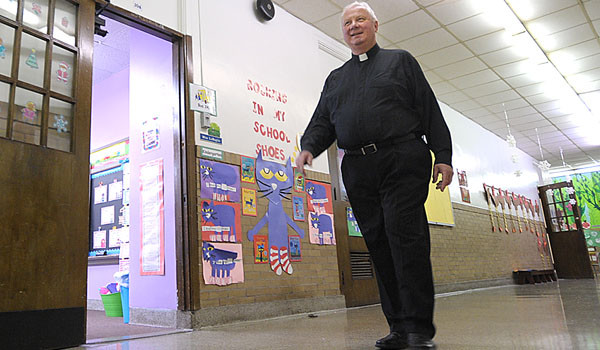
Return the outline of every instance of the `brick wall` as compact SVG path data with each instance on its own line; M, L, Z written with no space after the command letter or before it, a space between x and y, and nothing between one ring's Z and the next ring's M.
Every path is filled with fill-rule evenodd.
M494 279L509 278L514 269L543 269L548 268L548 260L542 261L538 248L536 235L530 232L519 233L517 221L513 221L517 228L517 232L492 232L489 211L457 203L452 203L455 222L455 227L431 226L432 261L435 283L438 285ZM516 220L515 216L506 216L510 226L510 220Z
M443 288L443 286L461 285L470 287L478 285L467 283L494 280L508 281L514 269L544 269L549 266L547 260L542 262L537 245L537 237L529 232L518 233L492 232L489 214L487 210L452 202L455 222L455 227L430 225L431 236L433 273L437 291L456 290L462 287ZM323 297L340 296L336 246L320 246L308 243L308 222L296 222L305 232L305 237L301 240L302 248L302 262L292 262L294 269L293 275L283 274L279 277L271 270L268 264L253 264L253 243L247 239L247 233L267 211L268 199L259 197L257 207L258 217L242 216L242 239L245 282L221 287L214 285L205 285L200 275L201 308ZM240 155L224 152L224 163L240 166ZM305 178L329 183L329 176L308 171ZM290 216L292 212L292 201L284 201L284 207ZM198 175L197 192L198 202L200 205L200 176ZM201 231L201 213L198 207L198 230ZM242 183L242 187L257 189L256 185ZM268 228L264 227L260 232L266 234ZM196 171L199 172L199 157L196 166ZM293 192L307 199L305 194ZM305 215L309 214L305 203ZM509 215L508 220L517 220Z
M309 243L308 230L308 221L296 221L299 227L305 231L305 237L301 239L302 261L292 263L294 270L290 276L284 272L279 277L271 270L269 264L254 264L253 242L249 241L247 237L247 232L254 227L267 211L268 202L267 198L257 198L257 217L242 216L242 239L245 282L222 287L214 285L206 285L200 275L200 288L201 308L220 306L266 302L340 295L339 278L336 247L331 245L320 246ZM328 175L307 171L306 179L329 183L330 179ZM240 166L240 155L224 152L224 158L221 162ZM199 157L196 162L198 204L201 204L200 191ZM292 216L292 201L283 200L284 207L287 214ZM305 193L292 192L296 196L301 196L305 198L305 216L308 216ZM201 232L201 208L198 206L198 231ZM258 189L255 184L242 183L240 187ZM266 225L259 233L268 234ZM199 255L202 256L200 241ZM292 228L288 227L288 232L293 232ZM202 273L202 265L199 272Z

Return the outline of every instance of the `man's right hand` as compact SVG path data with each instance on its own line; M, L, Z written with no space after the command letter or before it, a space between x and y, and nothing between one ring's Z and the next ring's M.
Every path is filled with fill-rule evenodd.
M304 174L304 166L305 164L312 165L313 156L309 151L303 150L298 156L296 159L296 168Z

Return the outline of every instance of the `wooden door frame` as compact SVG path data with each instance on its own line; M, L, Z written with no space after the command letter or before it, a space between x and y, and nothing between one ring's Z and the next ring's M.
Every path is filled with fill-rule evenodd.
M185 311L192 311L200 309L200 296L199 285L200 281L198 241L197 210L197 176L195 166L195 135L194 112L190 109L189 100L189 82L193 82L192 38L134 13L101 0L95 0L97 6L106 6L101 15L173 43L173 55L178 58L173 63L173 70L176 76L174 83L179 92L179 107L180 123L174 131L175 169L175 202L177 285L178 310Z
M555 232L553 228L552 217L549 207L548 199L545 191L558 189L562 192L561 188L569 187L574 188L572 181L562 181L564 182L538 186L538 191L541 202L546 224L546 232L550 242L551 250L563 248L561 244L554 244L558 241L560 243L570 242L573 243L572 238L569 242L564 240L566 235L572 234L577 234L573 247L576 251L572 251L576 259L572 259L573 262L579 260L577 275L565 275L565 271L570 269L563 269L562 266L566 266L565 261L560 261L564 254L557 254L552 250L552 255L554 259L554 266L559 278L593 278L594 276L590 261L581 223L581 217L578 204L573 206L573 216L576 226L576 230L559 231Z

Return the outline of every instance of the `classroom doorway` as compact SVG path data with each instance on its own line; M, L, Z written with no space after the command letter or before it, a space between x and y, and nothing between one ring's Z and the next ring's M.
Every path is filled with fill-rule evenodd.
M186 288L182 285L184 246L182 242L187 225L184 202L186 178L185 145L182 127L186 121L181 61L181 37L174 37L137 23L126 15L119 14L109 9L99 16L101 25L94 35L91 127L90 138L90 209L88 277L87 284L88 318L87 342L96 342L122 337L131 337L176 330L176 311L185 309ZM121 298L123 317L107 299L114 291L109 285L119 280L114 276L125 276L128 280L127 298Z

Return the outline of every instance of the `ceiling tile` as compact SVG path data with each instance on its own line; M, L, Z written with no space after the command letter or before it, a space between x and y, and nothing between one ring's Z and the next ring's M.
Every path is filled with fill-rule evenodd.
M330 0L332 1L340 7L340 9L341 9L353 2L355 1L353 0Z
M480 71L460 77L451 80L451 83L459 89L463 89L486 83L493 81L500 79L499 78L496 73L489 69Z
M340 8L329 1L313 0L290 0L284 4L284 8L293 15L308 22L315 22L330 16L336 13L340 12Z
M481 60L477 57L473 57L466 60L461 61L445 66L434 69L436 73L443 78L448 80L482 70L487 68Z
M482 96L489 95L503 91L511 89L504 81L500 80L496 80L488 83L483 84L466 89L463 90L466 94L473 98L481 97Z
M379 46L384 48L389 46L393 43L382 35L378 33L376 35L376 40Z
M471 40L464 42L475 54L482 54L511 46L510 39L510 35L503 29Z
M343 35L341 29L341 22L339 14L335 14L320 20L314 23L316 27L331 37L339 41L343 42Z
M442 1L447 1L445 0L414 0L415 2L420 4L424 6L429 6L433 4L438 3Z
M456 0L452 1L445 1L431 6L426 9L443 24L446 25L476 15L480 12L471 0Z
M579 6L573 6L568 8L549 14L526 23L527 29L532 33L534 37L539 37L557 32L586 23L586 19ZM560 2L558 1L548 1L548 3L553 2Z
M543 82L545 77L539 74L532 74L526 73L528 74L523 74L516 76L510 77L505 79L508 84L515 88L536 84ZM527 95L532 95L531 93Z
M587 12L591 20L595 20L600 19L600 2L595 0L593 1L588 1L584 3L585 9Z
M434 72L430 70L429 71L425 71L424 74L429 84L434 84L443 80L441 77L440 77Z
M418 10L419 8L414 2L410 1L398 1L376 0L369 0L368 3L375 13L380 24L380 25L401 16L403 16L411 12ZM351 3L354 0L350 0Z
M470 39L497 31L503 28L497 24L491 22L482 14L477 15L447 26L458 38L464 41Z
M480 58L487 64L492 67L498 66L522 60L527 58L527 53L517 50L513 47L509 47L500 50L481 55Z
M416 36L407 40L397 43L397 46L410 52L415 56L417 56L458 43L458 42L447 30L440 28L430 32Z
M595 38L595 35L588 23L584 23L584 24L562 31L553 34L540 37L535 39L545 51L550 52L570 46Z
M534 84L533 84L516 88L516 91L523 96L529 96L534 95L545 92L545 87L544 83L536 83ZM513 84L509 82L512 86L514 86Z
M554 101L550 101L534 105L537 110L541 112L548 112L555 109L559 109L561 106L561 102L558 100L552 100Z
M522 117L509 118L509 124L511 128L517 128L521 125L526 124L540 120L542 117L538 114L529 114L531 115L520 116Z
M445 94L456 91L456 88L444 81L431 85L431 87L434 92L436 96Z
M490 115L490 111L484 108L477 108L479 109L475 109L463 112L464 115L472 119L480 118L481 117Z
M507 112L508 117L510 122L512 123L513 118L522 118L526 116L532 117L542 118L542 117L534 108L530 106L525 107L509 110ZM535 114L535 116L532 116L532 114Z
M490 115L480 116L482 117L472 118L472 119L481 124L485 124L495 122L502 121L503 119L493 114L488 114Z
M486 108L492 112L495 113L503 113L504 111L505 110L510 112L511 110L521 108L526 106L530 106L528 102L521 98L516 98L518 99L511 100L496 104L492 105L488 105Z
M461 112L478 108L482 107L481 106L473 100L467 100L461 102L455 103L451 106L456 110Z
M555 97L545 93L541 93L543 94L531 95L533 96L527 96L526 99L528 101L532 104L534 105L554 100L557 98Z
M519 98L518 94L512 90L508 90L491 95L489 95L477 98L476 99L477 102L484 106L497 104L500 103L512 100Z
M523 60L511 63L494 67L493 69L497 74L503 78L507 78L509 77L527 73L529 72L531 65L527 60Z
M441 95L437 95L438 99L447 104L450 105L457 102L461 102L469 99L469 97L463 93L459 91L455 91L447 94Z
M393 42L399 42L420 34L439 28L439 26L435 20L422 10L420 10L386 23L379 25L379 32Z
M592 22L593 25L596 31L596 32L600 32L600 20L596 20Z
M545 0L509 0L508 2L516 13L522 20L527 21L552 13L577 4L577 0L555 0L551 1Z
M442 49L417 57L418 60L426 65L431 68L435 68L457 62L474 56L463 44L457 44L452 46Z
M594 55L600 53L600 45L597 40L589 40L588 41L559 50L553 52L551 56L567 56L575 60Z

